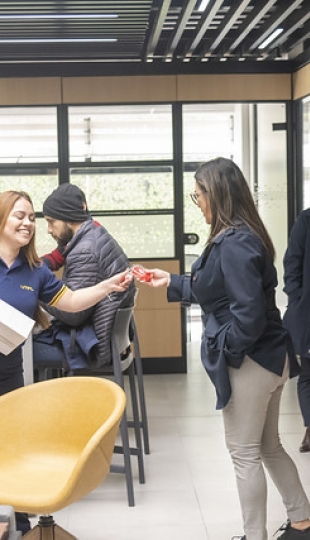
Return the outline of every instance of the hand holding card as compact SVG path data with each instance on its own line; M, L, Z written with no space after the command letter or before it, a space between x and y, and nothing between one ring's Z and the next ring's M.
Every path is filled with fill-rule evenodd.
M153 276L152 272L149 271L143 267L139 265L136 265L131 268L131 270L133 275L138 281L147 283L151 281Z

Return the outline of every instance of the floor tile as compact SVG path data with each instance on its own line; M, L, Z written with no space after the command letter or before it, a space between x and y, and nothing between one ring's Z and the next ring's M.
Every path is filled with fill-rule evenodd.
M234 535L242 534L242 523L233 468L225 446L221 412L215 410L215 395L214 390L199 360L199 342L189 344L189 368L187 374L144 375L145 390L148 414L151 455L144 456L146 477L146 484L139 484L136 457L132 457L132 463L136 505L128 508L124 475L112 474L95 490L82 500L55 514L55 521L81 540L229 540ZM287 382L281 403L280 432L283 444L295 461L307 493L310 498L310 454L302 454L298 451L304 429L298 403L296 388L296 379ZM286 519L285 511L280 497L268 476L268 529L271 536ZM32 518L32 524L36 523L36 518Z

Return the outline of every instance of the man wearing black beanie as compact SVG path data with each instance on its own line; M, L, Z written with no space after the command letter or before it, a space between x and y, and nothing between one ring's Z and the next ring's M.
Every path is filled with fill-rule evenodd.
M57 207L56 211L60 217L60 221L66 221L65 217L69 214L74 217L79 212L82 217L81 221L85 221L86 214L88 219L91 215L88 213L86 200L84 192L76 186L70 183L63 183L45 200L43 207L43 213L49 215L50 211L56 219L55 211L55 207ZM55 249L51 252L42 256L42 259L53 272L57 271L65 264L65 258L64 254L65 246L63 243L59 243ZM65 201L65 210L61 200L60 204L57 204L57 199L61 198L62 194ZM100 222L94 221L95 225L100 225Z
M78 222L80 223L89 219L90 217L87 207L84 192L77 186L70 183L63 183L55 189L47 199L43 202L43 214L51 217L56 220L67 222Z
M43 213L48 225L47 231L58 243L59 260L64 262L62 279L72 290L93 285L129 267L130 263L122 248L103 226L93 220L88 210L84 193L78 186L65 182L52 192L43 203ZM46 362L47 356L54 360L56 352L61 359L65 355L69 369L87 367L98 368L111 361L110 342L112 327L116 310L120 307L133 305L135 292L135 287L133 282L125 293L114 293L97 304L94 308L78 313L67 313L48 306L43 307L54 317L51 327L35 336L33 346L34 368L39 368L40 360ZM53 268L55 257L50 254L42 256L42 260ZM59 340L62 344L60 352Z

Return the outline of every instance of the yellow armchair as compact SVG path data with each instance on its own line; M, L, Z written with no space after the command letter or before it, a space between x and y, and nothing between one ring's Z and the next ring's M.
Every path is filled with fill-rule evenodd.
M23 537L30 540L35 539L74 539L75 537L55 524L51 514L78 500L88 494L102 482L108 473L119 426L125 407L125 395L120 386L110 380L93 377L70 377L48 380L24 387L0 397L0 504L11 505L16 511L42 514L37 526Z

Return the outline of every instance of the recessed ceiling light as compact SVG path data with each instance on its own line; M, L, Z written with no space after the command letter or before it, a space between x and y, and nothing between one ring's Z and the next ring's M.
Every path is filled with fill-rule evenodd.
M202 0L200 5L199 6L197 10L198 12L202 12L205 11L206 8L209 3L210 0Z
M0 20L14 20L37 19L41 19L45 20L52 19L96 19L100 18L103 19L118 18L118 14L25 14L23 15L19 14L14 15L0 15Z
M261 45L259 45L258 49L263 49L267 47L277 36L283 32L283 28L279 28L273 32L267 39L263 41Z
M67 38L30 38L28 39L0 39L0 44L17 44L21 43L25 44L42 43L88 43L111 42L117 42L117 39L113 38Z

